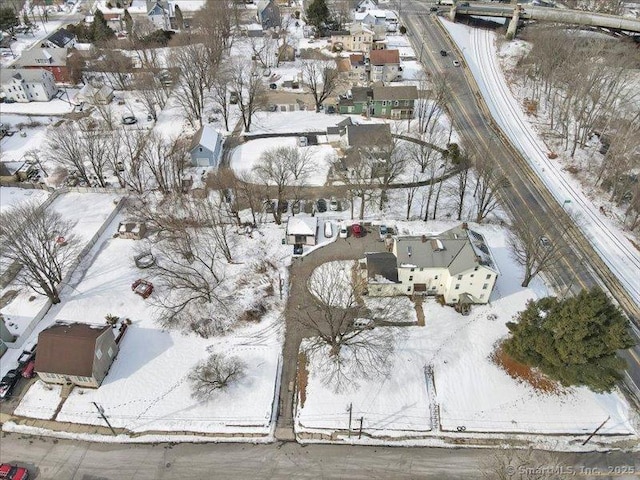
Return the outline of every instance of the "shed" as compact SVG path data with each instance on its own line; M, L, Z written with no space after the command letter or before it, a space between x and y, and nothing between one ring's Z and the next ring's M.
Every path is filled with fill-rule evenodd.
M312 246L317 244L318 221L317 217L299 214L288 218L286 231L287 243L294 246L295 244Z
M193 139L190 150L191 161L191 165L195 167L218 167L221 160L223 139L219 133L210 126L205 125L198 130Z

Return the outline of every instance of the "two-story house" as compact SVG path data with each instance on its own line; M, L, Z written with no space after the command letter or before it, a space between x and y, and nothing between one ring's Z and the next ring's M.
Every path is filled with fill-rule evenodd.
M389 49L387 50L375 50L371 51L369 59L370 77L371 82L381 82L386 83L401 79L400 68L400 61L399 50L395 49Z
M44 69L49 71L54 77L56 82L63 83L68 83L71 79L71 74L68 62L71 52L69 48L43 48L35 47L27 50L24 50L14 64L15 68L36 69Z
M91 325L79 323L57 323L38 334L38 346L35 367L36 373L43 382L57 384L73 384L82 387L96 388L100 386L118 352L118 346L116 342L112 327L108 325Z
M4 69L0 71L0 79L1 87L6 99L22 103L26 103L34 101L48 102L56 95L58 91L53 75L45 69Z
M364 54L360 53L351 54L347 57L340 57L336 59L337 70L353 83L357 83L368 82L368 65Z
M338 113L343 114L362 114L374 117L397 119L406 119L413 118L415 101L418 97L417 87L413 86L375 86L370 88L364 87L353 87L344 95L339 95L337 106Z
M374 48L384 48L383 44L374 46L374 32L370 29L358 22L350 27L348 32L346 31L332 32L331 37L331 44L334 49L338 48L343 50L353 52L361 52L367 54Z
M281 16L279 7L274 0L260 0L257 4L256 18L264 30L273 29L281 26Z
M464 224L434 236L418 236L396 237L393 241L392 252L371 253L362 261L365 265L368 295L373 296L414 295L440 295L448 305L470 304L483 304L488 302L499 273L484 237L477 232L470 230Z

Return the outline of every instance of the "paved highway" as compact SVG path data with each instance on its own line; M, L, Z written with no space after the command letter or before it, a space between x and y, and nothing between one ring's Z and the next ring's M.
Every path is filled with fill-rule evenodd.
M495 451L483 449L460 449L367 447L324 445L301 446L295 443L258 445L246 444L191 444L115 445L59 440L4 434L0 441L0 461L17 463L28 468L36 480L131 480L174 479L188 480L297 479L347 479L351 480L388 479L468 479L483 478L482 474ZM614 453L554 454L563 464L577 466L575 471L608 472L634 469L638 471L640 464L632 459L630 454ZM635 477L629 475L617 475L618 479ZM575 478L594 478L587 475L579 475ZM611 478L607 475L598 478ZM500 478L494 475L489 478Z
M404 1L402 10L403 20L408 29L415 51L420 51L423 64L432 75L445 75L450 89L449 113L462 140L462 144L481 157L494 159L512 185L500 198L514 217L539 223L551 217L554 221L547 235L553 242L568 246L566 255L558 265L549 269L550 277L555 280L558 291L576 290L602 284L608 289L628 314L637 322L640 317L640 310L575 225L525 160L491 125L490 115L484 108L470 72L465 68L457 68L452 65L452 56L440 57L439 50L456 51L434 17L428 11L430 5L414 0ZM623 353L629 364L628 379L636 386L636 393L640 387L640 346Z

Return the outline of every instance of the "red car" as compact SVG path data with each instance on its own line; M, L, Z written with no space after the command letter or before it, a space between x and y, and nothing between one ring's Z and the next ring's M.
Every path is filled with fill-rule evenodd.
M22 371L22 376L25 378L31 378L34 376L35 372L34 370L35 366L35 360L33 359L23 366Z
M353 236L357 238L360 237L361 237L365 234L364 233L362 226L359 224L353 224L351 228Z
M29 477L28 471L24 468L4 463L0 465L0 479L17 480L27 480Z

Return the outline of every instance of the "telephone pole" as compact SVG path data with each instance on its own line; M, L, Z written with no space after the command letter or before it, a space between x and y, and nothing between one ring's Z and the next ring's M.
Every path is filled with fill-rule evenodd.
M117 434L104 413L104 408L96 403L97 402L92 402L98 411L101 416L104 420L110 429L114 436L118 435Z
M363 426L363 417L360 417L359 421L360 423L358 439L361 439L362 432Z
M583 446L587 444L591 439L592 437L596 435L599 430L609 421L610 417L609 415L596 429L595 429L593 433L591 433L587 439L582 443Z
M351 434L352 416L352 404L351 402L348 408L349 415L348 432L348 437L351 438Z

